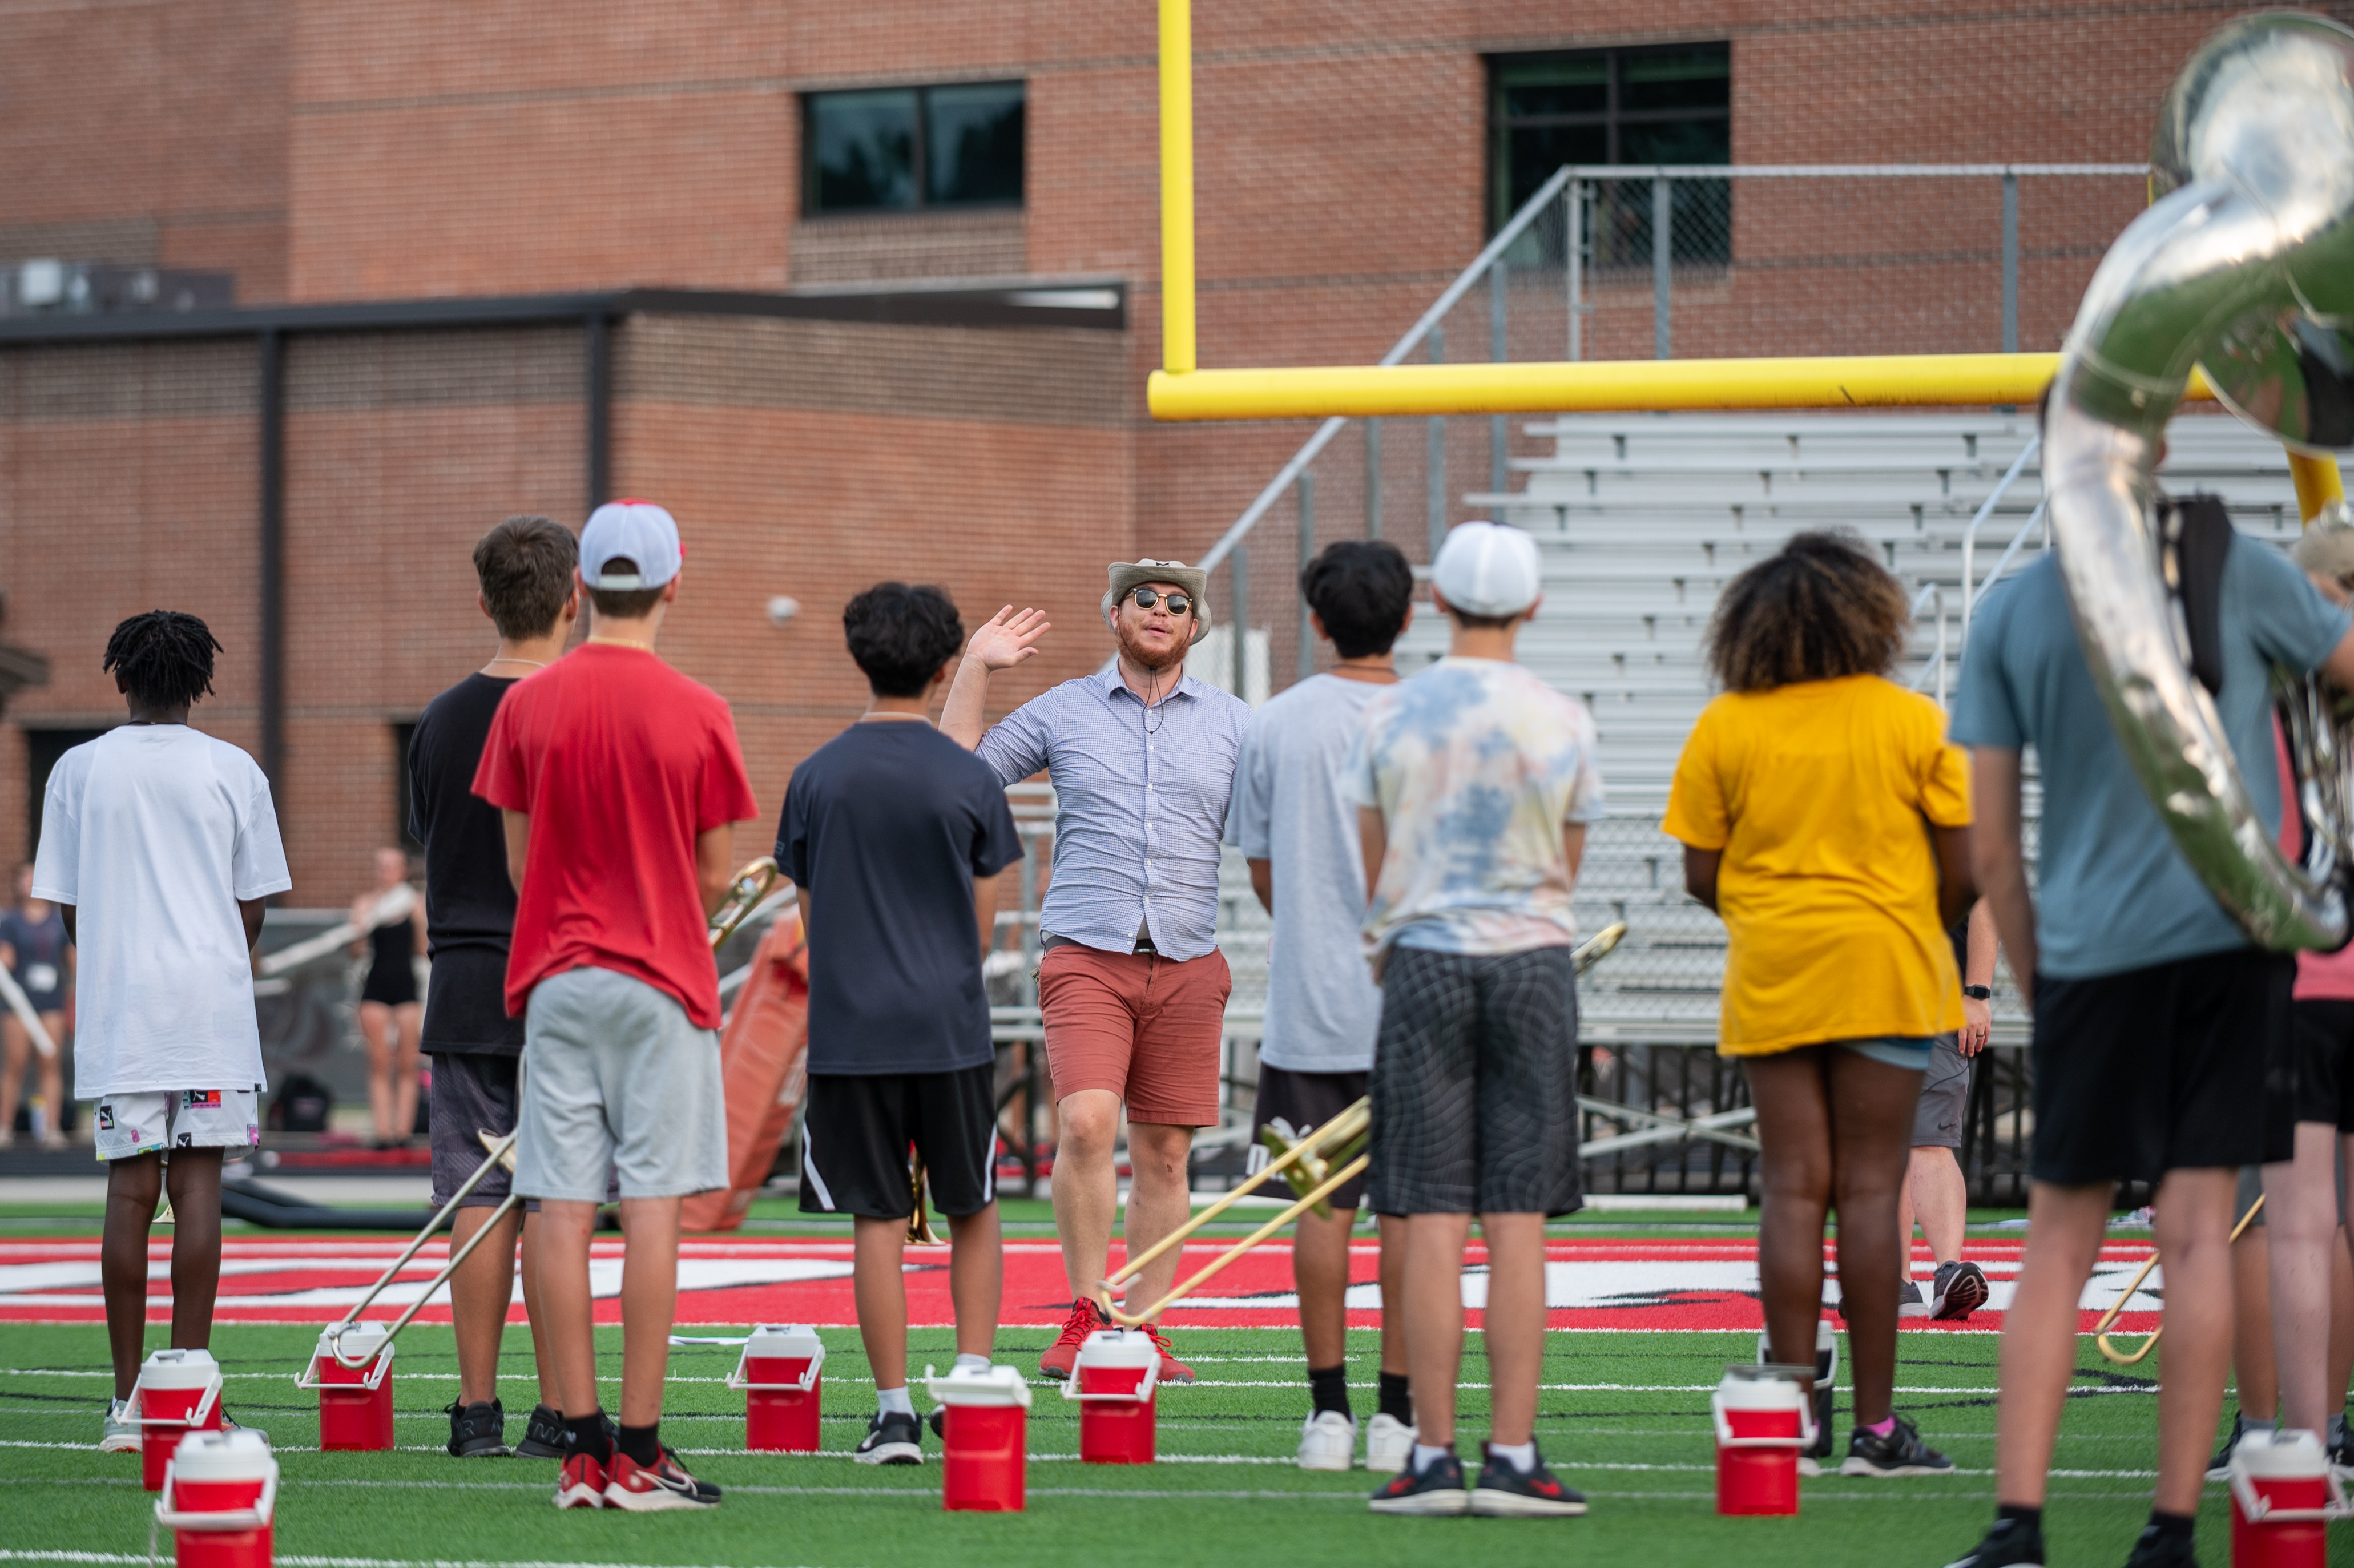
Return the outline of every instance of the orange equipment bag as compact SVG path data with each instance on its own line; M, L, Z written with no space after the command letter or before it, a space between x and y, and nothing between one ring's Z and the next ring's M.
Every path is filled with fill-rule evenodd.
M720 1044L727 1115L729 1189L690 1196L684 1202L682 1225L692 1232L737 1229L753 1199L766 1182L805 1092L808 1008L807 953L798 914L787 914L773 923L758 946L747 979L724 1025Z

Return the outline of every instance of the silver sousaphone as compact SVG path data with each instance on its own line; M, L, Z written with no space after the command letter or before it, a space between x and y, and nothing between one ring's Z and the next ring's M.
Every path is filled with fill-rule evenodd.
M2340 694L2307 677L2278 683L2311 844L2299 864L2283 856L2252 804L2242 769L2274 767L2271 757L2233 758L2211 698L2188 669L2188 642L2152 521L2153 477L2166 425L2197 366L2233 413L2307 455L2354 446L2354 31L2317 15L2276 13L2242 17L2212 35L2188 63L2165 99L2153 144L2152 205L2126 229L2095 271L2067 344L2048 408L2043 465L2053 536L2080 639L2124 748L2168 829L2207 886L2259 944L2274 948L2337 948L2348 937L2347 868L2354 866L2354 728Z

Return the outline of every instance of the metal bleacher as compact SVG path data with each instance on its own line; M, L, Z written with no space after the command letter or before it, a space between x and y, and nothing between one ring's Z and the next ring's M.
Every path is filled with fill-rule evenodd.
M2013 572L2044 548L2032 410L1962 418L1819 414L1575 416L1529 425L1528 433L1553 443L1551 455L1514 460L1522 488L1467 497L1473 508L1531 531L1544 556L1545 601L1519 642L1520 657L1549 683L1585 700L1596 718L1611 816L1591 832L1578 895L1584 929L1626 918L1629 938L1583 985L1583 1037L1589 1041L1699 1045L1714 1041L1723 948L1722 924L1682 895L1680 846L1658 831L1674 761L1697 714L1712 694L1700 649L1718 593L1732 577L1800 530L1839 526L1862 535L1917 599L1913 650L1894 678L1938 696L1955 684L1963 639L1965 556L1975 592L1983 593L1998 566ZM2171 492L2223 494L2243 533L2285 543L2300 526L2284 450L2228 416L2190 416L2176 420L2162 478ZM1399 645L1401 671L1411 673L1444 652L1445 626L1425 614ZM2020 1037L2021 1019L1999 1008L1997 1037Z

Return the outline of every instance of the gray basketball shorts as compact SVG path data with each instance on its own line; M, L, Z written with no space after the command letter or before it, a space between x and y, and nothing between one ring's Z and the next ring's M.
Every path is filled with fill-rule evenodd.
M1371 1082L1372 1124L1368 1203L1377 1213L1569 1213L1583 1205L1575 1083L1577 1022L1575 974L1570 948L1563 945L1498 956L1451 954L1397 946L1385 965L1381 1021Z
M1935 1035L1929 1064L1925 1071L1910 1141L1914 1147L1960 1148L1971 1078L1972 1062L1961 1054L1956 1034Z
M621 1199L680 1197L726 1186L727 1130L717 1034L696 1026L675 998L650 984L610 970L584 967L550 977L535 986L528 1004L514 1188L532 1198L593 1202L606 1200L609 1172L616 1173Z

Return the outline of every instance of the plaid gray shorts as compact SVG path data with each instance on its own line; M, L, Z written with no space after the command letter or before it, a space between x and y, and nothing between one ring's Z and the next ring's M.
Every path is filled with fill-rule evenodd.
M1373 1157L1367 1198L1380 1213L1569 1213L1583 1205L1575 1086L1577 1021L1575 971L1569 947L1550 947L1507 955L1462 955L1398 946L1385 962L1382 1016L1371 1086Z

